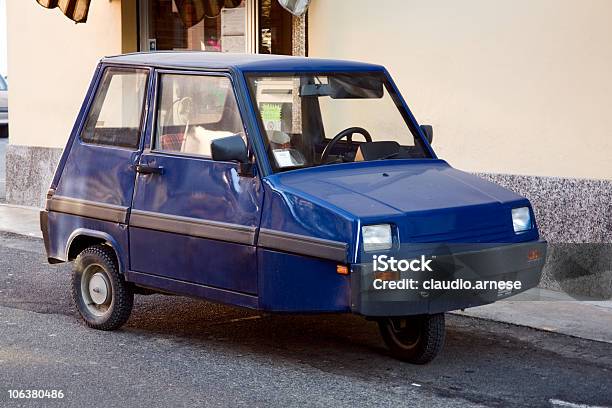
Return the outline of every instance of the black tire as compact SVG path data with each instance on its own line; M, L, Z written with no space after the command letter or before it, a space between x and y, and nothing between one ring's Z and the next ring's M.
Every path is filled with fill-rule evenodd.
M397 359L415 364L426 364L432 361L443 348L445 336L445 321L444 314L439 314L380 319L378 322L382 338L389 349L393 357Z
M8 131L8 125L0 125L0 138L8 138L9 134Z
M131 287L119 272L116 256L112 248L105 245L96 245L87 248L80 253L75 262L72 277L72 296L78 311L87 325L92 328L102 330L114 330L120 328L129 319L133 305L133 291ZM96 282L101 284L96 286Z

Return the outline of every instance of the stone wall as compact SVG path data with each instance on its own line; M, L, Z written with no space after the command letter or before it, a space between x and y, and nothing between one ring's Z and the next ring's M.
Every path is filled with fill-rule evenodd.
M6 151L6 201L10 203L28 206L39 207L44 207L45 198L57 166L61 157L62 149L58 148L35 147L15 145L9 144Z
M612 299L612 181L606 180L573 179L565 178L486 174L478 174L483 177L528 198L532 203L542 238L549 242L547 262L540 286L549 289L562 291L577 298L588 297L599 299Z

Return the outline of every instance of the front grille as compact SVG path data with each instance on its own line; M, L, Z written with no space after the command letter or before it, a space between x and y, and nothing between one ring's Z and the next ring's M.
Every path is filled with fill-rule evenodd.
M464 243L505 242L514 239L515 235L512 226L510 213L507 209L496 203L489 203L484 205L447 208L416 214L409 214L406 219L402 236L401 241L427 243L459 242Z
M492 242L505 242L515 237L514 236L513 232L508 229L507 226L493 226L485 228L480 228L472 230L446 231L448 232L429 234L422 234L410 236L409 239L412 242L426 243L451 242L475 243Z

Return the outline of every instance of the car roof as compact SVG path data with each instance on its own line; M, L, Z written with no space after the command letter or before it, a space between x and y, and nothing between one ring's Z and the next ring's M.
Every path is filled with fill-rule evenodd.
M304 72L327 71L380 71L384 69L382 66L373 64L352 61L289 56L257 54L242 54L196 51L158 51L156 52L145 52L120 55L103 58L101 62L158 67L195 69L233 69L241 71L258 72L288 72L299 71Z

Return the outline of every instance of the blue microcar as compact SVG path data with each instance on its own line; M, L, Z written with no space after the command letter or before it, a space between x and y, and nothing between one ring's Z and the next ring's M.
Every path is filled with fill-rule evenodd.
M186 295L268 312L301 313L355 313L378 322L384 340L395 357L414 363L427 363L441 350L444 339L444 312L490 303L538 285L546 253L546 243L540 240L530 201L503 188L452 167L434 154L431 126L419 126L388 72L382 66L356 62L279 56L217 54L200 52L155 52L104 58L98 65L49 190L41 224L49 263L74 261L72 293L79 312L88 326L106 331L118 328L130 318L134 294L166 293Z

